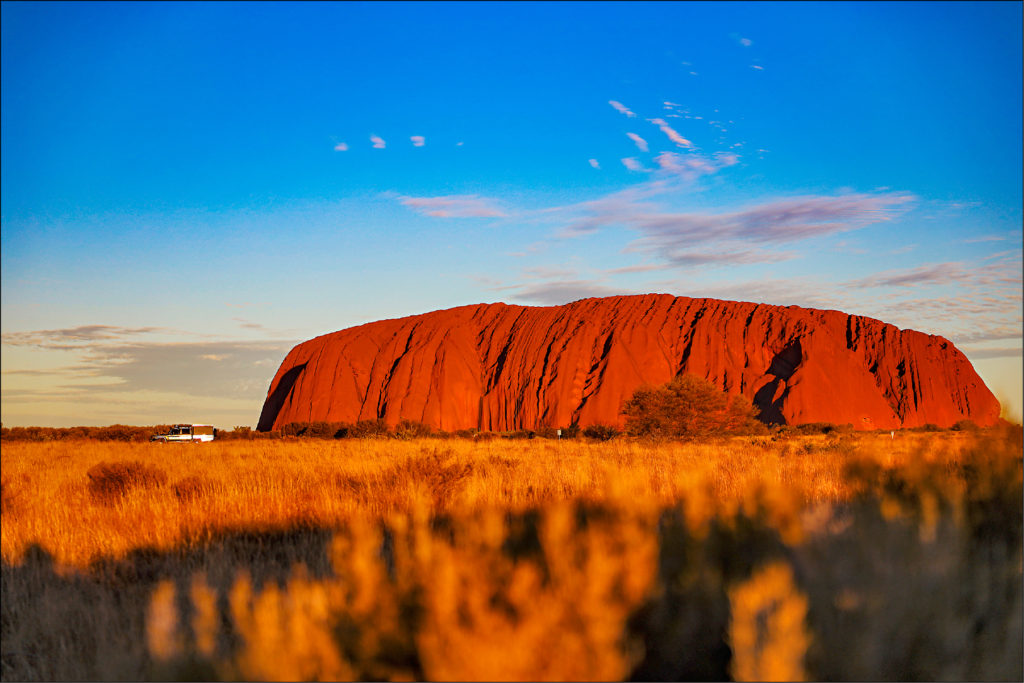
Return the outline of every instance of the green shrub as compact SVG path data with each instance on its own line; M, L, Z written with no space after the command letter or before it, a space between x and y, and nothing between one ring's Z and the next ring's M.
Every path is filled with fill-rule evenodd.
M756 418L756 411L750 400L741 395L730 395L723 392L710 382L694 375L682 374L660 387L641 386L625 403L622 411L626 418L626 433L636 436L683 438L694 438L717 435L763 433L765 428Z

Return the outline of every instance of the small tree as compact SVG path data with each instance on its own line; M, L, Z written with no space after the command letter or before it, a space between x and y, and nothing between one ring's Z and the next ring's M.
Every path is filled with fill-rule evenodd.
M730 395L723 392L710 382L694 375L682 374L660 387L641 386L625 403L622 411L626 418L625 433L637 436L692 438L715 435L759 433L764 431L764 427L756 418L757 411L748 399L741 395Z

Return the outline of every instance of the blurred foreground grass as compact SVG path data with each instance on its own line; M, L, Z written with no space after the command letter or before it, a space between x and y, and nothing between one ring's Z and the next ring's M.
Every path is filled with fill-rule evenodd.
M1021 432L1018 428L993 431L738 438L690 444L629 441L238 441L196 446L96 442L4 443L2 494L2 675L4 680L217 678L222 679L838 679L1021 680L1022 672L1021 540L1022 526Z

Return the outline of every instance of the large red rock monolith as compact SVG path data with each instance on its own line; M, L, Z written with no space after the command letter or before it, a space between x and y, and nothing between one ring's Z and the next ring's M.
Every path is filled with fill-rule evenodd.
M621 404L642 384L658 385L685 371L707 379L727 392L747 395L770 422L793 424L813 422L850 423L857 429L913 427L931 423L945 428L965 418L987 426L997 422L1001 407L964 355L947 339L836 311L649 294L585 299L561 306L533 307L499 304L480 304L372 323L313 338L293 348L273 378L257 429L276 429L293 422L321 421L346 422L380 418L392 425L405 418L445 430L472 428L497 431L598 424L622 425Z

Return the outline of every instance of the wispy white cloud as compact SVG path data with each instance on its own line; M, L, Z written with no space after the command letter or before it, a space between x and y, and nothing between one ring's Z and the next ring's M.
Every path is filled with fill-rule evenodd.
M55 349L81 349L83 344L121 340L140 335L169 332L168 328L152 327L131 328L97 324L55 329L4 333L0 339L4 345L15 346L31 346Z
M270 378L266 368L280 362L295 342L245 342L230 341L202 343L149 343L115 346L98 349L82 362L81 368L94 377L114 380L101 388L107 391L174 391L196 396L224 396L234 398L252 398L258 401L265 397ZM88 385L76 385L80 389L90 391Z
M585 298L609 296L638 293L632 290L625 289L606 284L601 280L559 280L526 284L511 288L513 300L544 305L559 305Z
M334 151L346 151L349 149L349 145L345 142L341 142L334 146Z
M634 157L629 157L621 159L621 161L626 168L631 171L640 172L648 171L639 160Z
M847 286L857 288L892 287L915 287L924 285L945 284L962 281L970 278L971 274L966 271L961 263L947 262L936 264L929 264L907 269L899 269L880 272L848 282Z
M670 267L667 263L645 263L609 269L605 271L608 275L639 273L660 271Z
M450 218L476 218L503 217L507 215L492 200L474 195L450 195L433 197L417 197L401 196L397 198L404 205L424 215L435 217Z
M685 266L689 267L710 266L731 266L782 262L798 258L798 254L791 251L778 251L763 249L747 249L736 243L723 243L718 249L706 251L688 248L677 248L657 251L657 256L664 259L670 266ZM627 247L627 251L651 251L646 247Z
M961 347L961 350L973 360L1004 358L1020 358L1022 354L1022 347L1004 346L1002 347L985 347L979 348Z
M801 197L770 202L739 211L723 213L684 213L667 211L652 199L673 186L666 178L573 207L576 214L557 234L562 238L581 236L606 227L617 226L636 231L640 236L627 246L628 251L645 253L663 261L683 265L695 265L732 262L736 263L775 262L794 258L792 253L752 247L752 245L780 245L855 229L890 219L901 207L914 199L909 195L858 195Z
M862 288L893 287L906 288L964 283L990 290L1000 287L1018 287L1022 281L1018 266L1020 262L1019 255L1017 259L1004 259L979 266L969 264L965 262L948 262L928 264L902 269L887 270L847 282L847 286L853 288Z
M640 151L645 152L649 151L649 147L647 142L643 138L636 134L631 132L627 132L626 134L635 144Z
M731 153L717 153L711 158L697 154L689 154L685 156L674 152L663 152L655 157L655 161L661 170L668 173L694 178L701 175L708 175L714 173L723 168L736 164L739 159L738 155Z
M751 39L743 37L740 37L738 40L739 44L745 47L749 47L754 43Z
M962 240L963 243L977 243L986 242L1003 241L1007 239L1007 236L1003 235L985 235L972 238L967 238Z
M764 69L764 67L759 65L753 64L752 63L751 68L756 70L763 71Z
M593 159L589 159L589 164L592 168L600 170L600 166L599 162L595 159L591 158Z
M370 140L374 149L384 149L386 146L386 142L380 137L374 134L370 136Z
M410 139L414 147L423 147L425 144L425 140L424 136L414 135L410 137Z
M912 201L911 195L876 195L852 194L839 196L810 196L774 201L740 211L719 214L697 213L644 213L636 216L632 226L644 234L643 242L655 248L665 248L715 240L734 239L761 244L777 244L846 231L890 219L897 207Z
M609 100L609 104L615 109L628 117L632 118L636 116L635 113L628 109L626 106L619 102L614 100Z
M232 320L236 321L242 329L260 330L264 331L268 329L263 325L243 318L237 317L233 317Z
M522 272L527 277L531 279L539 279L574 278L579 276L577 270L558 265L540 265L523 268Z
M673 142L679 146L688 148L692 148L693 144L668 125L668 124L663 118L656 118L654 119L650 119L650 122L658 126L661 131Z

